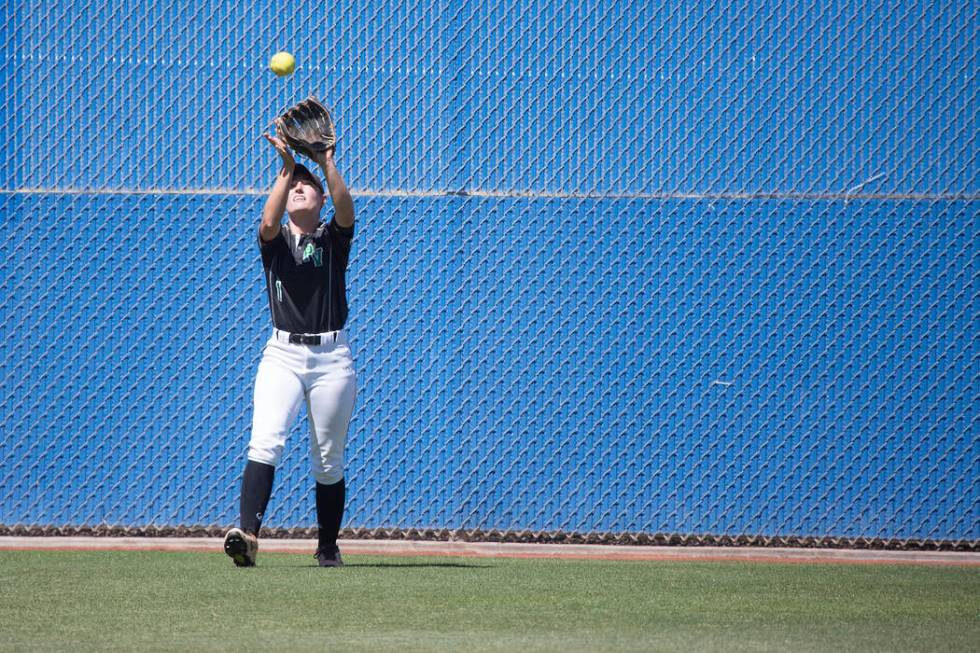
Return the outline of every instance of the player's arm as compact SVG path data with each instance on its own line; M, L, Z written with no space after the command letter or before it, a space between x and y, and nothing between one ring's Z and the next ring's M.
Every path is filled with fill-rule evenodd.
M290 184L295 166L295 160L291 152L284 142L278 138L263 134L281 156L282 163L264 207L259 230L261 239L266 242L270 242L277 237L280 231L282 218L286 206Z
M352 198L343 177L337 168L333 156L333 148L319 154L316 161L319 165L326 180L329 193L334 207L336 223L341 227L346 228L352 227L354 223L354 208Z

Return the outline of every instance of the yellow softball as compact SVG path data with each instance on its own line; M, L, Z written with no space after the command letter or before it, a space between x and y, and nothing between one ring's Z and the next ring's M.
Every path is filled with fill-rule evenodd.
M270 69L279 77L287 76L293 73L295 69L295 59L293 55L285 51L280 51L273 55L269 64Z

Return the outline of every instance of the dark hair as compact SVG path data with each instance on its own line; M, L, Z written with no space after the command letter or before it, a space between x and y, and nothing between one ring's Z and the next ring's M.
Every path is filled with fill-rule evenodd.
M307 167L300 163L296 163L292 175L291 181L295 181L297 179L303 179L309 182L317 188L322 195L324 192L323 186L321 182Z

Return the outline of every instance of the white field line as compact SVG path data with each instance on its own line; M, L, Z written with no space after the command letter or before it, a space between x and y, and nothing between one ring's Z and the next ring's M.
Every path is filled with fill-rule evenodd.
M980 200L980 194L956 193L867 193L859 194L851 191L837 192L753 192L749 193L709 192L598 193L549 191L508 191L469 189L454 190L448 189L411 190L397 189L350 189L354 197L396 197L415 198L464 197L514 199L642 200L661 200L739 201L762 200L814 201L974 201ZM94 195L98 196L129 195L146 196L153 195L176 196L266 196L269 189L237 188L210 188L188 189L156 188L121 188L117 189L57 187L47 188L0 189L0 195Z

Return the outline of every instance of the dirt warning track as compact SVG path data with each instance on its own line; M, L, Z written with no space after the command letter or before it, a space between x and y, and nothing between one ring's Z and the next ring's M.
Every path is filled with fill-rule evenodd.
M696 547L493 543L389 540L356 540L339 541L342 551L348 555L431 556L486 558L533 558L638 561L672 561L781 563L786 564L882 564L980 567L980 553L925 551L881 551L877 550L738 547ZM222 540L218 538L79 537L0 537L0 551L9 550L109 551L116 550L139 551L222 552ZM263 552L311 554L315 548L315 540L264 539L259 548Z

